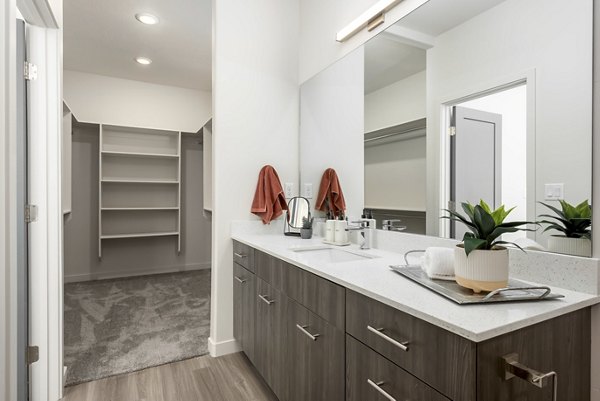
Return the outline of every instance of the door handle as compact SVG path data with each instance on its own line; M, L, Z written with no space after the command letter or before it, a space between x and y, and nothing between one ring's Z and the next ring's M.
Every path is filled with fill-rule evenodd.
M258 297L264 302L265 302L268 306L276 302L273 300L268 300L270 299L266 298L266 295L260 295L259 293Z
M248 280L241 279L240 277L236 276L233 277L241 284L243 284Z
M312 334L305 329L309 326L305 325L296 324L296 327L303 333L311 339L311 340L316 341L320 334Z
M369 325L368 324L367 328L369 331L373 333L394 345L402 350L406 352L408 352L409 348L408 347L409 342L408 341L400 342L387 335L382 332L385 329L381 328L377 329Z
M390 401L395 401L397 400L393 397L382 388L380 387L385 383L383 382L375 382L371 379L367 379L368 384Z
M242 258L246 258L247 256L247 255L235 252L234 255L237 257Z

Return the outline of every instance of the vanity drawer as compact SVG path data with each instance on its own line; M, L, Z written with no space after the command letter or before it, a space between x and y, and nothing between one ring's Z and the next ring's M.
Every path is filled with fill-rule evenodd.
M474 401L476 388L476 345L470 341L377 301L350 290L346 290L346 331L351 335L451 399L466 401Z
M427 401L449 401L448 399L424 383L350 336L347 336L346 345L346 401L366 401L393 400L402 401L406 400Z
M233 240L233 261L244 267L250 271L254 273L255 271L254 264L255 250L251 247L237 241Z
M344 330L345 320L345 288L304 270L292 265L288 265L285 280L284 292L291 298L295 300L319 316L331 323L339 329Z
M258 276L266 282L278 290L282 292L284 283L284 278L288 269L289 264L279 259L260 251L256 250L255 253L255 268L257 276Z

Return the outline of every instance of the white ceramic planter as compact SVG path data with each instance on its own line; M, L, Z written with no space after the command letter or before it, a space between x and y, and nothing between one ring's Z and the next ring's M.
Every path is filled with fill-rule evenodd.
M455 248L455 278L457 283L463 287L472 289L476 293L483 291L492 291L497 289L506 287L508 283L509 273L509 255L507 249L500 247L496 250L474 250L467 256L464 247L461 245Z
M551 236L548 240L548 250L552 252L576 256L591 257L592 251L591 241L586 238L572 238L561 236Z

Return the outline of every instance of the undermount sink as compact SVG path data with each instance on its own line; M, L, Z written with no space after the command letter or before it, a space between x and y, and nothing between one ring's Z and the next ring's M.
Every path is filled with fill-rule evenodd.
M326 246L312 246L314 247L295 248L291 248L292 251L297 253L303 257L308 262L333 263L340 263L356 261L376 258L377 257L366 254L348 250L344 250Z

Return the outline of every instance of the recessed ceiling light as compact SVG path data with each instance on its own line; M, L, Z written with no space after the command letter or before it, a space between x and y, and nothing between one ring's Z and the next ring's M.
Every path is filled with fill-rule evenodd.
M151 25L157 24L160 20L155 16L151 14L145 13L139 13L135 15L135 18L140 22L144 24Z
M136 57L135 60L138 63L144 65L148 65L152 63L152 60L146 57Z

